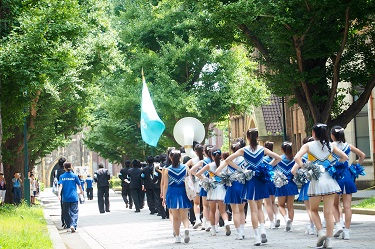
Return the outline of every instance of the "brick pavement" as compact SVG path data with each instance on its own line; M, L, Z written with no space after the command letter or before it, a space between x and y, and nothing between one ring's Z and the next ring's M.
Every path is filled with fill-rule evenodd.
M190 248L194 249L209 248L256 248L253 244L253 234L249 216L245 228L245 240L240 241L234 240L235 236L234 226L231 224L232 236L225 236L224 228L220 228L217 237L212 237L205 231L191 229L190 243L175 244L172 232L172 223L168 220L163 220L155 215L150 215L146 207L139 213L134 213L134 210L126 209L120 194L115 193L111 191L110 197L111 207L111 213L99 214L96 198L79 206L79 225L76 233L72 234L60 228L60 213L59 202L48 188L45 192L41 193L41 199L44 204L47 220L57 227L49 226L51 237L55 244L55 248L82 249L90 248L97 249L107 248L112 249L129 247L134 248L160 248L164 249L177 248ZM272 230L267 229L268 242L259 248L315 248L316 236L304 235L305 227L308 222L307 214L302 210L295 210L295 218L291 232L284 232L285 225L282 221L280 229ZM354 214L352 219L351 240L334 239L333 248L375 248L375 216Z

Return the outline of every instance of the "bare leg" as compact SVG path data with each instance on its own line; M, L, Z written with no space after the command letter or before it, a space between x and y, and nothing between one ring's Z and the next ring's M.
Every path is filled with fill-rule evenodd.
M334 221L333 214L333 209L334 201L336 194L332 194L334 195L329 195L323 196L324 212L324 216L326 220L326 226L327 236L332 238L333 234Z
M170 210L173 217L172 221L173 225L173 231L176 236L179 236L180 234L180 223L181 225L180 211L177 209L168 209Z
M352 194L343 194L342 197L344 209L345 217L345 228L349 229L350 227L352 216L351 202L352 200Z
M293 221L294 217L294 209L293 205L294 201L294 195L290 196L287 196L287 201L286 199L287 203L288 211L288 216L291 221Z

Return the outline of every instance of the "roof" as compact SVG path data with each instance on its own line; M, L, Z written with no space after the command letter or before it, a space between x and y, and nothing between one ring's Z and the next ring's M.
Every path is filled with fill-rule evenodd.
M278 135L282 134L282 117L281 98L274 95L271 95L270 100L270 104L266 105L261 105L265 124L267 133L270 135Z

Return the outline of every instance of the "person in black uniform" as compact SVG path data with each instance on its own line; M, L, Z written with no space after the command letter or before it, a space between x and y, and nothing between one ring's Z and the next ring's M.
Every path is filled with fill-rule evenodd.
M97 184L98 193L97 191L98 204L100 213L110 212L109 195L109 185L110 175L107 169L105 169L103 163L100 163L98 167L100 168L95 172L94 176L94 180Z
M61 175L65 173L64 167L64 163L66 160L66 158L62 157L58 160L58 163L59 167L55 172L54 178L55 177L56 177L58 182ZM66 224L64 219L63 204L62 200L60 200L61 212L61 219L62 227L65 228L66 228ZM63 189L62 190L63 192Z
M143 167L143 172L144 188L146 191L147 205L148 205L150 212L151 216L152 215L156 213L155 206L154 187L153 179L154 177L154 167L153 162L154 164L154 158L150 155L147 159L147 166Z
M157 215L157 216L161 216L162 220L166 218L166 213L164 208L162 204L162 198L160 197L161 191L160 187L162 172L162 167L160 164L160 157L158 156L157 155L154 159L154 172L153 170L154 178L153 176L154 192L155 208L158 214Z
M128 176L130 180L130 186L129 186L134 205L135 205L135 211L136 213L140 212L141 207L141 203L143 202L144 193L143 192L144 187L143 182L143 180L141 176L142 172L141 165L140 161L136 159L132 161L132 164L133 168L130 168L128 172Z
M122 197L126 205L126 208L132 209L133 202L131 197L130 188L130 182L128 178L128 172L130 168L130 163L132 163L128 160L126 160L125 163L125 167L124 167L120 170L119 177L121 179L122 193Z

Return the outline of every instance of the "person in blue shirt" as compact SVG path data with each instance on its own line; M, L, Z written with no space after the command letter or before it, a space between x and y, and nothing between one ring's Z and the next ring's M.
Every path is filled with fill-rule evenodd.
M78 176L80 181L83 193L84 194L80 194L79 197L80 204L83 204L85 201L84 190L85 192L85 180L84 180L82 175L80 173Z
M79 178L76 174L72 172L72 164L69 162L64 162L63 166L66 172L60 176L59 181L59 187L58 196L59 200L62 200L63 206L63 214L66 227L70 228L71 232L73 233L76 231L78 218L78 200L77 185L81 193L78 194L83 194L81 183Z
M89 200L93 200L93 182L94 182L93 178L89 175L87 175L86 181L85 179L86 185L87 199Z

